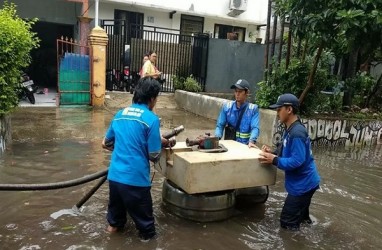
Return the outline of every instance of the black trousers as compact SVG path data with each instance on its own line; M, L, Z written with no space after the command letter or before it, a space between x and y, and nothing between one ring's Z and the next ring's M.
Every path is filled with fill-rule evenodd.
M108 207L107 220L112 227L123 228L127 222L126 213L127 212L133 220L139 232L140 237L146 239L152 238L156 234L155 230L153 212L152 200L150 191L151 187L140 187L123 184L109 180L109 202Z
M311 201L312 196L319 187L318 186L300 196L295 196L288 194L283 207L280 218L280 224L282 228L293 230L299 230L300 224L303 222L312 223L309 214L309 209Z

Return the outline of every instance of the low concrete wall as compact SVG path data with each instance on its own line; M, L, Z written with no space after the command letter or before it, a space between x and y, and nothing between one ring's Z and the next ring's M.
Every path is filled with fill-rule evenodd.
M303 118L302 121L308 131L312 141L312 145L316 147L325 146L368 146L378 144L382 144L382 121L359 121L355 120L323 119L318 118L312 119ZM170 109L181 108L187 111L209 119L216 120L220 112L222 105L230 100L207 95L177 90L175 94L169 93L161 93L157 101L156 109L165 108ZM283 127L278 123L276 112L272 110L264 109L260 109L260 135L257 141L261 144L274 145L282 139ZM108 92L105 105L110 108L123 108L132 104L132 95L125 92ZM0 145L0 149L4 143Z
M5 151L7 144L11 142L11 120L9 116L0 116L0 155Z
M108 108L124 108L129 106L133 103L132 102L133 95L127 92L108 91L110 92L106 92L105 101L105 106ZM155 107L155 109L162 108L168 108L173 109L177 108L177 106L174 99L174 94L172 93L161 93L158 97L157 103Z
M177 90L175 93L175 100L179 108L182 108L192 113L211 119L216 120L221 110L222 105L230 100L210 96L206 95ZM258 143L262 144L273 145L273 136L277 128L277 117L275 111L269 110L260 109L260 135L258 139Z
M235 96L232 89L232 92L230 93L217 93L201 92L201 94L207 95L212 97L223 98L221 99L235 100ZM251 102L255 102L255 94L249 94L247 98L248 101Z
M351 120L329 119L322 119L319 118L315 119L301 119L307 129L313 145L318 147L323 146L369 146L378 144L382 144L382 121L371 120L367 121L361 120Z
M175 100L178 107L195 114L211 119L216 120L220 112L221 108L223 104L229 101L229 100L205 95L201 94L195 93L179 90L175 91Z
M327 146L368 146L378 144L382 144L382 121L370 121L350 120L310 118L301 118L302 122L307 129L314 147ZM182 108L192 113L211 119L216 120L223 104L229 100L206 95L187 92L179 90L175 92L175 100L179 108ZM261 144L274 145L281 141L282 135L284 128L278 121L276 112L272 110L260 109L260 136L257 141Z

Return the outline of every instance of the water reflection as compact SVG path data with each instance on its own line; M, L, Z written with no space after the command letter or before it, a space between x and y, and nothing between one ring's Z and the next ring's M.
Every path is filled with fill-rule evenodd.
M69 211L95 183L59 190L32 192L0 192L0 241L2 249L174 249L370 249L377 249L382 245L381 216L382 195L380 191L382 176L382 149L380 145L366 149L343 149L331 150L317 149L314 153L322 179L321 188L313 197L311 210L314 225L303 225L300 232L291 232L280 229L279 218L286 194L283 185L283 173L279 170L276 185L271 187L268 201L264 204L238 207L234 217L226 221L210 223L198 223L182 219L173 215L161 207L161 193L163 178L158 172L155 176L152 189L156 224L159 235L157 240L144 244L139 241L133 222L129 222L122 233L112 235L105 232L106 222L106 209L108 197L108 188L105 184L85 205L79 214ZM110 154L100 149L100 142L113 114L109 112L84 109L35 109L33 115L25 110L18 111L13 118L14 134L14 145L0 160L0 183L40 183L61 181L75 178L104 169L108 165ZM157 110L162 117L163 130L182 124L186 126L186 131L178 137L178 141L207 132L213 132L214 122L176 110Z

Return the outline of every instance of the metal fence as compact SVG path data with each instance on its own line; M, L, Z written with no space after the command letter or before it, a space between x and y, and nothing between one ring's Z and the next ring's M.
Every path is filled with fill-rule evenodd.
M162 91L167 92L174 92L174 77L187 77L192 75L204 91L207 74L207 64L209 37L203 34L199 34L192 36L180 34L180 30L170 29L144 25L128 24L123 20L102 20L101 25L105 30L108 35L109 41L107 49L107 70L115 72L119 78L124 66L129 66L131 74L135 74L141 70L143 56L151 50L156 51L158 55L156 67L163 73L163 77L165 81L162 86Z
M62 37L61 39L57 39L57 70L58 74L57 78L58 80L57 87L58 85L59 105L70 105L77 104L86 105L91 104L91 67L90 62L91 54L88 46L81 45L74 40Z

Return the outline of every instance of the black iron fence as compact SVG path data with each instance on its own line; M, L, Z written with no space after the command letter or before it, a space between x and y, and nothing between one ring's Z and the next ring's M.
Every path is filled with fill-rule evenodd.
M108 35L109 41L107 49L107 70L112 71L118 74L123 71L124 66L129 66L132 74L139 72L142 66L143 56L151 50L156 51L158 55L156 67L163 73L163 77L165 81L162 86L162 91L167 92L174 92L174 77L187 77L193 75L204 91L207 74L207 65L209 37L203 34L197 34L192 36L181 34L179 30L151 26L131 24L127 24L124 20L102 20L101 25L105 30Z

